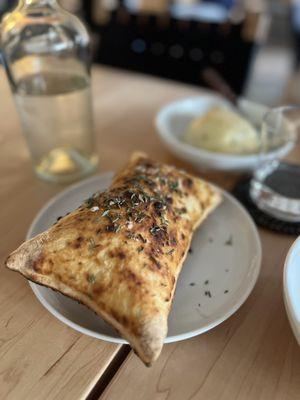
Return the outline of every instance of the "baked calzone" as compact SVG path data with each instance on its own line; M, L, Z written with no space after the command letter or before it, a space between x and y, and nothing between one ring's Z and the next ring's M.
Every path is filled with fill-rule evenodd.
M116 329L129 343L146 365L150 365L160 354L167 331L167 323L178 276L189 249L193 232L208 215L219 203L221 199L219 192L206 182L171 166L162 164L152 160L142 153L135 153L122 171L116 175L110 187L105 192L93 194L77 209L59 220L47 231L24 243L7 258L6 265L9 269L19 272L31 281L49 287L86 305Z

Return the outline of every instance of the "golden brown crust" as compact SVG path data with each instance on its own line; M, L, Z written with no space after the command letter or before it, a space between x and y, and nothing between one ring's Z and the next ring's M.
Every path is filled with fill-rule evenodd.
M10 255L6 262L7 267L19 272L32 281L52 288L85 304L118 330L123 337L128 340L145 364L149 365L159 356L167 331L167 321L176 285L177 279L188 250L193 232L220 201L220 194L207 183L169 166L152 161L145 154L135 153L124 170L116 176L108 191L94 195L75 211L62 218L49 230L26 242Z

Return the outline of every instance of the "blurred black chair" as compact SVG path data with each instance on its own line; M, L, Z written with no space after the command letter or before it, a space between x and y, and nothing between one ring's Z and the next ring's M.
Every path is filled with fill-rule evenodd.
M17 2L17 0L0 0L0 20L4 14L9 11L12 10L15 6Z
M299 2L292 1L291 3L290 12L290 17L292 33L294 41L295 59L295 67L298 69L300 65L300 6Z
M61 0L62 5L84 18L89 26L92 33L94 48L94 61L103 64L136 71L198 85L206 85L203 72L209 69L219 76L238 94L242 93L256 50L262 39L262 27L266 15L262 12L247 12L239 10L237 14L231 13L232 17L224 22L216 22L200 21L192 17L188 21L175 16L168 10L160 14L138 13L126 8L123 0L115 0L117 7L110 11L103 8L103 0ZM0 2L0 14L12 8L16 1L4 1ZM228 9L233 0L221 0Z
M169 13L155 14L142 14L130 12L120 1L118 7L110 12L103 10L96 10L97 1L88 0L83 2L83 13L96 41L94 55L95 61L103 64L136 71L198 85L205 85L202 72L208 68L212 69L222 77L237 94L242 93L255 51L261 39L259 33L264 16L260 13L246 13L243 19L236 22L227 21L220 23L200 22L196 20L182 20L172 17Z

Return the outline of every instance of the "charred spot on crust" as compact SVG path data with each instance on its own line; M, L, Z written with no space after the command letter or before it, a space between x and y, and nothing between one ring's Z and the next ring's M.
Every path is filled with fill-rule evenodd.
M107 225L105 229L106 229L106 232L117 232L118 230L118 225L114 224L110 224L108 225Z
M165 206L163 202L161 201L155 201L153 204L154 208L157 210L163 210L161 209L165 208Z
M135 285L140 286L142 283L142 281L138 278L134 272L128 269L124 269L122 272L123 275L125 280L134 284Z
M116 258L114 257L121 259L119 260L124 260L126 258L126 254L122 251L120 250L116 250L116 249L114 250L109 250L108 253L109 257L114 258Z
M153 224L149 230L149 231L153 238L154 243L155 241L156 246L163 246L168 240L168 234L166 226L161 226Z
M185 236L182 232L181 234L181 237L184 241L185 237Z
M130 190L125 190L123 193L123 197L127 199L131 199L131 197L134 193Z
M192 188L193 184L193 182L191 178L185 178L182 183L183 183L183 186L189 189Z
M175 233L171 233L169 238L169 242L171 246L176 246L177 244L177 240L174 234Z
M40 263L41 265L45 259L45 256L42 254L40 254L38 258L32 262L31 267L34 271L38 272L40 270L39 265L40 267Z
M151 253L149 257L150 259L157 268L157 269L161 269L161 265L159 261L158 261Z
M55 276L58 280L63 281L63 277L61 273L53 271Z
M173 198L172 197L168 197L167 196L166 201L169 205L172 205L173 203Z
M104 290L103 286L102 286L98 284L94 287L93 288L93 293L96 295L100 295L103 291Z
M73 246L75 249L76 249L80 247L82 242L83 242L84 238L81 236L80 236L74 241Z
M118 251L116 254L116 255L119 259L124 260L126 257L125 253L122 251Z
M148 160L142 164L146 169L149 169L155 167L155 164L149 160Z
M162 214L162 210L166 209L165 208L165 204L161 201L155 201L153 204L154 209L157 215L161 216Z

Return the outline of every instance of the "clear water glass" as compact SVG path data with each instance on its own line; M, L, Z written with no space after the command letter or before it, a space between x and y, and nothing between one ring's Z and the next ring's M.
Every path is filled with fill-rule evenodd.
M260 136L260 155L257 167L252 178L250 188L250 196L259 209L280 220L290 222L300 222L300 150L298 137L300 124L300 106L285 106L272 109L266 113L262 121ZM285 152L277 151L272 151L280 148L286 150ZM281 158L284 153L287 154Z

